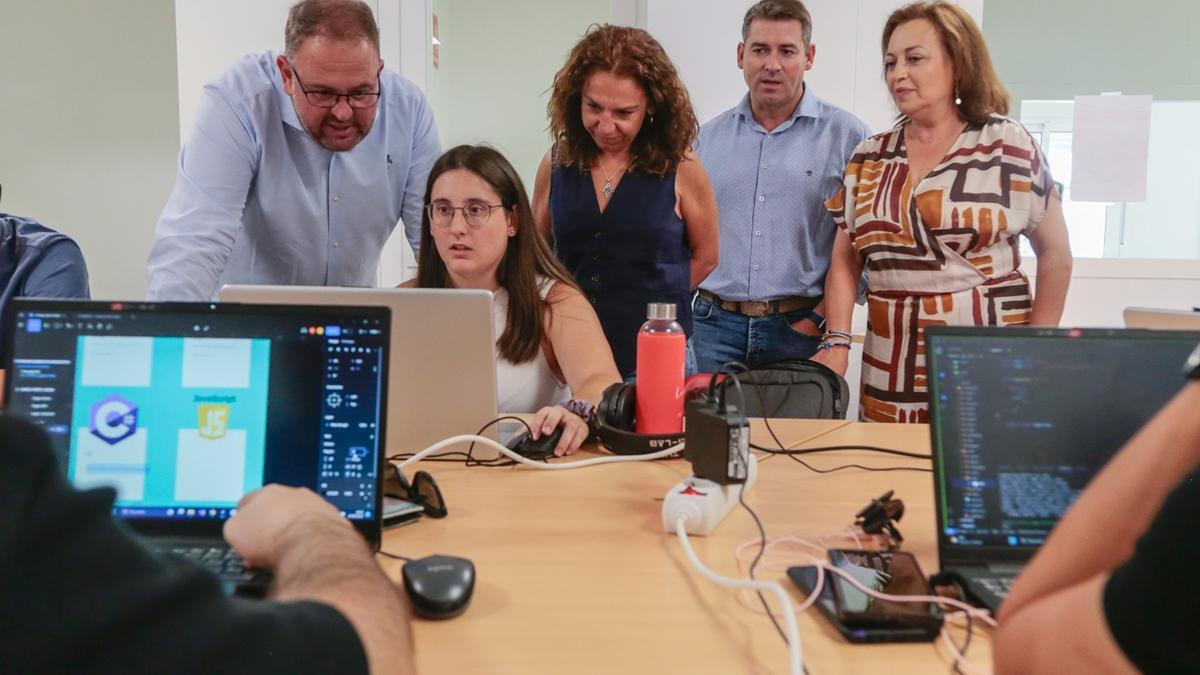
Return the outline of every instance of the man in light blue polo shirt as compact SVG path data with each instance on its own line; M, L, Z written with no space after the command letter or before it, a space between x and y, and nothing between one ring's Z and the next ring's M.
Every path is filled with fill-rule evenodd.
M417 250L426 178L441 149L429 104L415 85L383 67L379 52L379 30L367 4L349 0L302 0L291 8L285 31L285 54L248 54L205 88L192 134L180 154L178 180L160 218L149 260L149 297L153 300L209 300L227 283L375 286L380 252L398 220L402 220L409 243Z
M746 11L737 55L750 92L737 106L702 125L697 148L718 199L721 262L702 284L694 303L694 342L700 372L715 372L724 362L739 361L753 367L785 358L802 359L814 355L822 336L824 279L829 265L836 226L822 203L839 189L847 161L856 145L869 135L869 129L859 118L816 97L804 84L804 73L812 67L816 47L811 42L812 21L808 10L798 0L763 0Z

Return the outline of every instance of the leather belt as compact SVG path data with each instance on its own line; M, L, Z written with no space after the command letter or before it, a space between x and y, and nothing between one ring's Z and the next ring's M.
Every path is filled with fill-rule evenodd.
M716 295L700 288L698 294L722 309L750 317L759 317L802 310L811 309L819 304L822 298L818 297L813 298L800 296L796 296L771 300L732 301L723 299Z

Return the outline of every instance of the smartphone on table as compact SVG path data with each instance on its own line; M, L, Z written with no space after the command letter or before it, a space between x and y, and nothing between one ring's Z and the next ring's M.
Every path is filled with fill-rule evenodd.
M384 496L382 527L387 528L412 522L420 518L423 512L423 506L402 499L390 496Z
M815 606L848 641L858 643L931 641L938 636L944 617L935 603L904 603L877 599L859 590L839 575L826 570L825 579ZM868 551L835 549L828 552L830 563L852 575L863 586L879 592L894 595L931 595L931 590L915 557L906 552ZM811 594L817 579L817 567L789 567L788 576L805 594Z

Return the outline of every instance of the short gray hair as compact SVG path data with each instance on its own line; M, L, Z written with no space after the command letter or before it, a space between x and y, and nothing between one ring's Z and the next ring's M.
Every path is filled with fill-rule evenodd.
M285 29L285 54L291 58L304 40L318 35L338 40L366 40L373 45L378 53L380 47L379 30L371 8L360 0L301 0L290 8Z
M743 41L747 38L752 22L757 19L780 21L792 20L799 21L802 27L803 42L805 46L811 45L812 29L812 19L808 10L800 0L761 0L747 10L743 20L742 35Z

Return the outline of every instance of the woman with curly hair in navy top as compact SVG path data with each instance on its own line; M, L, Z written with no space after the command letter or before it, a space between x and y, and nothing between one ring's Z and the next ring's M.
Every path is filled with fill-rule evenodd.
M642 29L604 25L592 29L573 49L555 77L548 108L553 145L538 170L534 193L535 221L595 308L623 377L634 375L637 331L644 320L647 302L675 302L682 327L691 336L690 294L718 263L718 237L716 200L702 165L690 149L699 128L684 85L660 44Z

